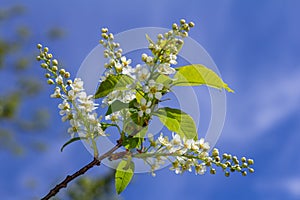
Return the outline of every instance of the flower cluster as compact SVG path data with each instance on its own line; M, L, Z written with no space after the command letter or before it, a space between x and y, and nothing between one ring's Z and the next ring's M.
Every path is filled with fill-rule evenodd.
M239 172L243 175L254 172L253 166L254 160L243 157L239 160L236 156L224 153L221 157L217 149L210 150L210 144L203 139L186 138L190 135L196 136L196 127L192 118L186 113L176 108L162 107L157 106L162 101L165 94L171 91L171 87L176 86L176 80L181 79L176 75L186 75L187 81L184 86L190 86L190 83L201 85L197 81L195 77L189 78L189 71L185 69L197 70L198 64L174 68L177 63L177 56L183 44L183 39L188 36L189 31L194 25L193 21L188 23L183 18L179 24L173 24L171 30L163 34L158 34L155 43L147 34L146 37L149 42L149 48L151 55L141 54L141 63L132 68L132 60L125 57L119 43L114 42L114 35L105 28L101 30L101 43L105 49L104 56L108 61L104 64L106 69L100 80L100 85L95 95L87 95L83 86L83 82L80 78L70 79L70 73L63 69L58 67L58 61L48 52L48 48L37 45L40 52L36 59L42 62L41 67L47 71L46 76L48 84L55 85L55 89L51 97L63 100L58 106L63 121L69 121L71 126L67 131L73 135L77 133L82 138L88 139L91 143L95 158L98 158L98 152L95 140L98 136L105 136L103 129L113 126L118 128L120 135L116 148L125 147L126 151L113 154L115 150L109 152L112 160L123 158L131 165L131 158L143 159L151 168L152 174L168 160L172 163L171 169L177 174L194 170L196 174L204 174L207 170L212 174L216 173L215 167L220 167L226 176L235 171ZM159 117L160 121L172 132L172 139L162 134L155 140L152 134L148 134L148 142L144 137L147 132L149 124L154 116ZM211 79L217 81L206 85L222 89L230 89L220 78L209 69L201 66L203 70L211 75ZM96 110L99 106L94 102L94 98L102 98L102 106L108 108L104 119L111 122L101 122L102 116L98 117ZM184 124L188 127L183 129Z
M94 103L93 96L91 95L87 95L85 91L83 85L83 81L79 78L75 78L73 82L70 78L70 73L63 69L58 69L58 62L56 59L52 59L52 54L48 53L48 47L43 48L42 45L38 44L38 48L40 51L40 55L36 56L38 61L44 61L40 66L48 72L44 75L47 79L47 83L51 85L55 85L54 93L50 95L53 98L58 98L62 99L62 103L58 104L59 112L62 117L62 121L70 121L71 127L67 130L73 137L76 132L80 137L90 138L94 139L98 136L102 136L105 135L103 130L102 130L100 121L101 117L98 117L96 111L98 104Z
M102 31L101 37L102 35L103 40L100 40L100 44L102 44L105 49L104 52L104 57L109 59L109 62L104 65L106 69L108 69L105 74L105 76L101 77L101 81L105 80L110 74L125 74L131 76L133 72L134 71L130 65L131 63L131 59L127 59L126 57L122 55L123 50L120 48L120 44L113 41L115 36L111 33L109 33L107 28L102 28L101 33Z
M157 37L157 42L153 42L148 35L149 47L153 55L142 54L141 58L144 64L138 64L134 67L130 66L131 60L122 55L123 50L120 47L119 43L114 42L114 35L109 32L107 28L102 28L101 33L102 31L100 43L105 48L104 53L104 57L108 59L108 61L105 65L106 71L100 79L100 83L104 81L111 75L127 75L133 79L134 83L127 86L127 90L118 91L114 90L102 99L103 106L110 106L114 101L118 100L124 103L128 103L134 99L138 99L139 105L136 106L136 112L140 118L147 115L148 119L151 111L159 102L164 94L170 89L170 86L157 82L157 78L161 75L170 75L175 73L177 71L171 66L177 64L177 56L183 44L183 38L187 37L190 28L194 27L194 22L187 23L183 18L178 25L173 23L172 30L164 34L159 34ZM126 120L124 116L130 116L133 112L129 113L129 110L121 112L117 111L105 117L106 120L111 120L112 122L116 122L120 120ZM139 94L141 98L136 98Z
M150 147L141 153L132 155L134 157L142 159L151 166L152 171L152 175L155 175L154 171L164 164L166 160L169 160L172 164L171 170L175 171L176 174L180 174L186 171L192 172L193 167L196 174L204 174L207 170L207 168L210 168L210 173L215 175L216 169L212 166L221 167L225 174L225 176L229 176L231 172L237 171L242 173L242 175L247 175L247 169L250 173L254 173L254 169L250 167L255 162L251 159L247 159L243 156L241 160L241 165L236 156L234 156L224 153L221 159L219 156L219 152L215 147L212 151L210 156L209 154L210 148L209 143L202 138L198 140L182 138L180 135L172 133L172 140L162 134L155 140L152 134L149 134L148 137L150 143Z

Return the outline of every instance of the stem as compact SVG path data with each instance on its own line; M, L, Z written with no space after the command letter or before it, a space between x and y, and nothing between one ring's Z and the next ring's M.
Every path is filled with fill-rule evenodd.
M97 165L98 166L100 165L100 161L96 158L94 158L94 160L73 174L72 175L68 175L62 182L57 185L52 189L49 192L46 196L41 199L42 200L47 200L56 195L60 190L60 189L68 187L67 186L67 184L77 177L83 174L87 171L93 167Z
M118 143L112 148L104 154L97 158L95 158L89 163L73 174L71 175L69 175L61 182L52 189L49 192L46 196L41 199L42 200L48 200L52 197L56 195L62 188L66 188L68 183L70 182L81 175L82 175L87 171L95 166L99 166L102 160L108 157L115 151L122 146L122 141L118 141Z
M49 192L46 196L41 199L42 200L48 200L52 197L56 195L62 188L66 188L68 183L70 182L81 175L82 175L87 171L95 166L99 166L100 165L102 160L112 155L113 153L114 152L121 147L123 143L122 139L118 140L116 145L108 151L97 158L94 158L94 160L73 174L71 175L69 175L61 182L52 189ZM132 137L136 135L136 134L140 131L136 130L128 137Z

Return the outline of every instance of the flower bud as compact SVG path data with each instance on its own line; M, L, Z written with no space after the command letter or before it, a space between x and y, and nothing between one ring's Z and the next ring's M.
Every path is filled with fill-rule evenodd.
M189 22L188 26L189 24L189 28L190 26L191 28L195 26L195 24L193 22Z
M226 171L225 174L226 177L229 177L230 176L230 172Z
M60 69L59 72L59 74L64 75L66 73L65 69Z
M47 68L49 66L45 63L42 63L41 66L43 68Z
M71 85L72 84L72 80L67 80L67 85Z
M252 168L250 168L248 169L250 173L254 173L254 169Z
M45 76L46 78L50 78L52 76L48 73L46 73Z
M225 162L225 163L227 167L230 167L231 165L232 164L228 161Z
M246 158L244 157L242 157L241 160L242 162L246 162Z
M157 38L160 40L163 39L163 35L162 34L158 34Z
M52 66L52 71L56 72L58 70L57 66Z
M180 25L181 23L182 25L186 23L186 20L185 19L181 19L180 21Z
M114 40L114 36L111 32L109 35L109 39L112 40Z
M248 161L247 161L249 165L253 165L254 164L254 160L252 159L248 159Z
M47 60L48 59L50 59L54 56L50 53L46 55Z
M216 170L213 168L211 168L210 171L211 174L216 174Z
M148 54L143 53L142 56L142 60L145 61L146 61L148 56L146 55Z
M49 48L48 47L44 47L43 51L46 52L50 51L49 50Z
M183 24L183 26L182 26L184 30L189 31L189 27L188 24Z
M242 165L243 168L247 168L248 166L248 165L245 161Z
M108 29L106 28L102 28L101 31L103 33L107 33L108 31Z
M175 22L172 26L173 31L174 30L178 30L178 26Z
M67 71L64 75L65 78L70 78L70 73L68 72Z
M182 35L182 37L185 37L183 38L188 37L188 33L187 32L183 32Z
M41 44L37 44L37 48L40 49L42 48L42 45Z
M51 85L55 83L54 82L52 79L48 79L47 82L50 86Z
M58 61L55 59L53 59L52 62L53 65L57 66L58 65Z
M218 149L214 148L212 152L212 156L215 157L219 155L219 153Z
M102 33L101 36L105 39L107 40L108 39L108 35L106 33Z
M227 159L228 155L228 154L225 153L222 155L223 159Z
M123 57L122 56L122 54L118 52L117 54L116 52L116 57L119 58Z

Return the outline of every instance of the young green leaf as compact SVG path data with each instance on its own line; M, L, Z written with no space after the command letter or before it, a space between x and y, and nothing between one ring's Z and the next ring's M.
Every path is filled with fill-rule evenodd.
M123 146L127 149L129 150L132 149L138 148L141 144L143 139L141 138L133 137L129 137L125 139L123 143Z
M112 124L103 122L99 123L101 124L101 127L104 132L107 128L108 128L112 126L116 127L120 133L121 131L120 127L116 124Z
M102 82L101 83L97 90L96 94L94 96L95 100L96 99L104 97L110 93L115 90L126 90L128 89L127 86L128 85L132 84L134 81L132 78L126 75L121 75L121 74L119 75L110 75Z
M108 108L108 109L105 115L109 115L113 113L121 110L127 108L129 108L129 104L128 103L124 103L118 100L115 100Z
M177 68L176 67L177 72L173 78L177 80L173 82L173 85L178 86L192 86L205 85L219 89L225 89L229 92L234 92L227 84L223 82L223 81L215 72L208 68L200 64L194 64L192 65L184 66Z
M78 141L82 139L89 139L86 137L76 137L72 138L63 145L60 150L61 150L61 153L65 147L70 144L76 141Z
M133 176L134 172L134 164L132 161L126 160L128 161L122 160L119 164L116 170L115 177L115 185L117 194L119 194L127 187L131 180Z
M166 107L158 109L155 113L154 111L153 115L158 116L161 122L171 131L178 133L182 138L185 137L189 139L197 138L197 132L195 123L192 117L190 116L186 113L178 109L177 109Z
M168 87L173 81L170 77L162 74L159 74L155 81L158 83L164 84L163 85Z
M143 91L141 90L140 90L136 92L136 100L139 104L141 100L143 97L144 99L144 95L145 95Z

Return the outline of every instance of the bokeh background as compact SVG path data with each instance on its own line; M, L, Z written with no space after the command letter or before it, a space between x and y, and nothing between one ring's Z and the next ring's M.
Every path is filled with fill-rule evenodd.
M60 147L69 137L66 131L67 126L62 123L57 113L58 101L48 98L53 89L44 83L43 72L34 60L36 43L45 43L69 71L74 74L87 54L98 44L101 27L109 27L115 34L132 28L152 26L167 28L182 17L195 22L196 26L189 35L201 44L211 55L218 67L224 80L235 89L235 94L227 94L227 116L222 135L217 144L222 151L231 152L240 156L244 155L255 159L255 173L243 178L240 174L233 174L227 179L223 174L196 176L192 173L177 176L166 168L157 172L157 176L153 177L149 174L137 174L130 185L118 198L115 194L109 168L102 166L91 170L81 182L74 183L70 188L59 194L58 199L74 199L73 194L79 199L229 199L300 199L300 162L299 155L300 137L299 133L300 127L300 21L300 2L296 0L282 0L240 1L236 0L216 1L193 0L189 1L154 0L150 1L129 0L125 1L98 1L94 0L86 1L32 1L1 0L0 5L0 122L0 199L38 199L42 196L61 179L80 168L91 160L91 156L81 143L73 144L60 154ZM98 194L92 197L98 187Z

